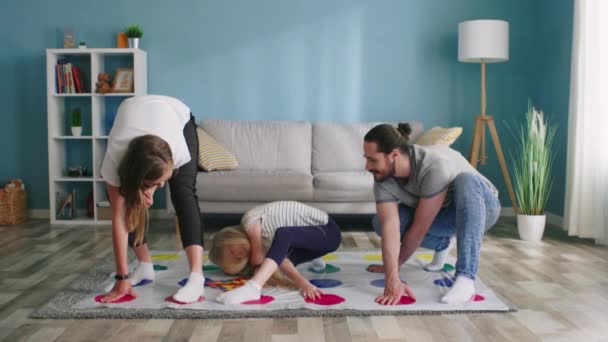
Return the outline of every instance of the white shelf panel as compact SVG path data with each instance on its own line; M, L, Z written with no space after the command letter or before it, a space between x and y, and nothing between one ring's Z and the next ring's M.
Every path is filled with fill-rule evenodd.
M55 136L54 139L61 140L90 140L94 138L91 136Z
M140 49L124 48L88 48L84 49L74 48L68 49L62 48L57 49L47 49L48 53L60 55L88 55L92 54L113 55L124 55L141 54L145 55L147 53L145 51Z
M101 97L128 97L133 96L136 94L134 93L106 93L104 94L96 93L93 95Z
M95 139L101 139L106 140L110 137L106 135L102 136L95 136Z
M90 177L60 177L55 179L55 182L93 182L94 180L94 178Z
M89 93L62 93L60 94L54 93L53 96L58 97L89 97L93 94Z

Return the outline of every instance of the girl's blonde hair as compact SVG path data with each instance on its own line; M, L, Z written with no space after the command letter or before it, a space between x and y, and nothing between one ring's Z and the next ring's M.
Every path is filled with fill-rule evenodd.
M245 231L239 226L230 226L222 229L214 235L209 253L209 259L227 274L231 275L246 276L253 276L254 269L249 262L249 256L251 252L251 244ZM292 281L277 269L269 280L267 281L266 285L290 288L296 288ZM224 248L236 245L244 245L247 252L245 257L237 257L233 256L229 253L224 253Z

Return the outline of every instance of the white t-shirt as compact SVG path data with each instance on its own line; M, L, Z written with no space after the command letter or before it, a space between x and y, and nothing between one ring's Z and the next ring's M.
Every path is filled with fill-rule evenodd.
M191 158L183 132L184 127L190 118L190 109L182 102L172 97L156 95L146 95L126 99L119 106L115 120L109 136L107 150L101 168L101 175L107 183L119 188L120 182L118 174L118 166L125 153L131 140L137 137L150 134L158 136L168 143L171 150L175 169L189 162Z

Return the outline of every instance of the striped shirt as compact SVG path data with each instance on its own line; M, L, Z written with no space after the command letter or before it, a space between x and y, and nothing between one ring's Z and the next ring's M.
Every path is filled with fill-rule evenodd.
M267 248L271 245L275 233L277 229L283 227L306 226L317 226L326 225L329 220L328 214L316 208L294 201L277 201L255 207L248 211L243 217L241 221L241 226L247 231L252 224L261 219L261 232L263 245Z

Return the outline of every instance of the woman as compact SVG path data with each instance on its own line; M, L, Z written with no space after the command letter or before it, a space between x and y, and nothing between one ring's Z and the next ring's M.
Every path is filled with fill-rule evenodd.
M326 254L335 251L341 243L341 234L339 226L323 211L298 202L290 201L279 201L270 203L253 208L243 216L240 227L227 227L215 234L209 258L227 274L241 274L250 267L257 268L254 276L243 286L218 296L218 301L225 304L239 304L246 301L259 299L262 288L278 269L300 290L305 298L317 299L324 293L299 273L295 266L311 260L317 272L326 269L321 257ZM274 284L284 283L280 276L275 275Z
M114 125L109 136L107 151L101 169L101 174L107 185L107 191L112 210L112 232L114 253L116 262L116 281L111 291L101 301L107 303L115 301L128 294L136 296L132 287L144 280L154 281L154 271L145 236L148 223L148 209L153 203L154 192L168 181L171 192L171 199L176 211L183 246L186 252L190 268L188 283L174 294L173 299L178 302L189 303L197 301L204 295L204 277L202 271L203 250L202 225L195 187L197 171L198 142L195 122L189 108L179 100L166 96L148 95L130 98L122 102L118 110ZM139 262L133 273L129 275L127 261L127 245L133 248Z

